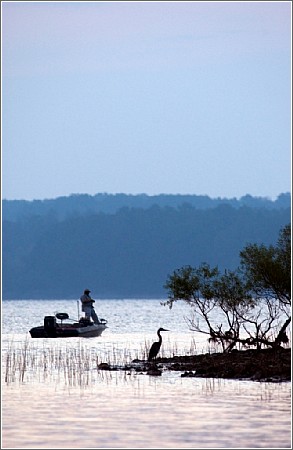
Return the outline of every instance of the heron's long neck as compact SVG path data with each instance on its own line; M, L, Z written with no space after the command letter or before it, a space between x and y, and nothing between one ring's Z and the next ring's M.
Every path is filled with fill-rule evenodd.
M157 332L159 338L159 342L162 342L162 337L160 333L160 331Z

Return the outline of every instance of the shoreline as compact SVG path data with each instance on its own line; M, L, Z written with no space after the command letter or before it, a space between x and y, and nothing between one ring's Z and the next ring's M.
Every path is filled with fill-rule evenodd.
M158 357L155 362L149 362L141 360L134 360L129 364L125 366L122 370L133 370L155 376L161 375L163 371L177 371L182 372L181 377L221 378L234 379L244 379L252 381L281 382L286 382L291 381L291 348L286 348L280 347L276 349L262 349L234 350L230 353L210 353L186 356L174 356L170 358ZM112 369L107 364L99 369L110 370L118 370Z

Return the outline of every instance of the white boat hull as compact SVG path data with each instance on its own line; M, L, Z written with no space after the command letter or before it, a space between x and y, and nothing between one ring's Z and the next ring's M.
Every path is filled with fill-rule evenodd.
M78 335L81 337L96 337L101 335L103 331L107 328L107 326L103 324L93 324L93 325L77 329Z

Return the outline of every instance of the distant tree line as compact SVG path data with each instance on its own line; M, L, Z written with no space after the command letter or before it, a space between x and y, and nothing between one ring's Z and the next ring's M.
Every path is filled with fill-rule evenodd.
M254 197L248 194L239 199L233 198L215 198L213 199L206 195L179 195L163 194L151 196L145 194L133 195L100 193L92 196L87 194L78 194L50 199L28 201L22 200L2 200L2 213L4 219L14 221L33 215L50 215L57 219L62 220L71 215L86 214L96 214L101 212L113 214L123 207L147 209L154 205L161 207L169 206L175 208L180 208L184 203L199 209L206 209L215 208L221 205L229 205L238 208L245 206L255 208L278 209L287 208L291 206L291 193L281 193L275 201L265 197Z
M2 297L8 299L41 298L78 298L85 287L89 287L96 298L164 298L166 294L164 286L167 275L177 268L187 265L196 266L205 261L220 269L233 269L239 265L239 252L246 245L250 243L269 245L275 242L281 227L289 223L291 215L290 208L272 208L244 206L236 207L223 203L213 208L199 209L185 202L176 207L152 205L148 208L132 208L125 206L113 213L100 212L95 213L88 209L83 212L68 209L62 220L51 211L45 213L21 214L19 219L8 219L3 213L2 234Z

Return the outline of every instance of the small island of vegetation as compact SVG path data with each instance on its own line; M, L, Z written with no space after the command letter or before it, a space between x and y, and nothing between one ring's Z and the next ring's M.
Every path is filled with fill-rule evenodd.
M190 305L192 311L189 320L190 329L207 335L209 342L219 345L223 352L168 358L157 358L155 362L147 363L140 361L133 361L138 365L137 370L144 370L155 375L160 375L161 371L158 366L171 370L183 371L182 376L191 376L229 378L247 378L260 381L289 381L291 377L291 352L289 334L289 328L291 321L291 225L289 224L280 230L279 239L275 246L269 246L253 244L248 245L240 252L241 266L234 271L226 270L221 274L216 266L212 268L205 262L197 268L186 266L174 271L168 278L165 287L168 291L168 300L162 304L171 308L178 301L183 301Z

